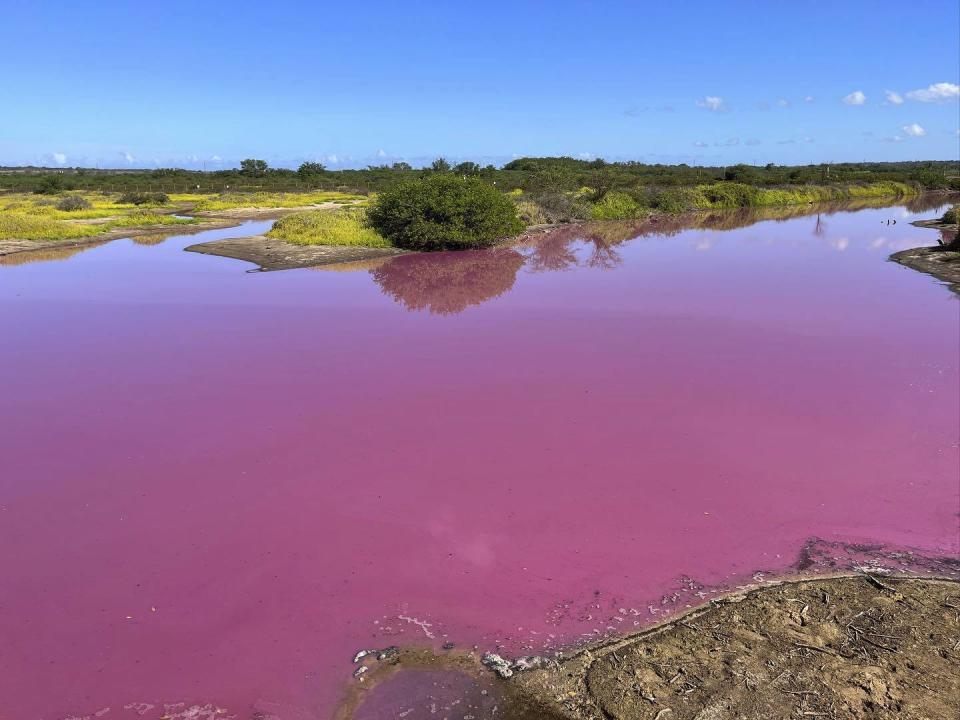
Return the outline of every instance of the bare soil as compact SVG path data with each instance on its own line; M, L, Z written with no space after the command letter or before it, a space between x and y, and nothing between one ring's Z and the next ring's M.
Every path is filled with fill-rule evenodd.
M232 258L250 262L258 266L262 270L277 270L314 267L371 260L405 254L404 250L389 248L374 248L354 246L298 245L262 235L212 241L189 246L186 251Z
M941 234L940 246L913 248L895 253L890 256L891 260L910 268L930 275L944 282L955 293L960 294L960 252L957 248L958 225L942 223L940 220L917 221L911 224L921 227L939 230Z
M716 599L665 623L630 636L609 640L554 658L528 658L505 662L513 669L506 680L483 670L475 653L436 653L423 649L388 649L388 658L366 669L361 683L356 680L337 718L367 720L382 684L431 671L459 671L480 688L461 700L476 720L495 718L564 720L764 720L819 718L830 720L927 720L956 718L960 709L960 583L955 580L861 575L782 581ZM408 720L430 717L436 704L433 700L422 709L407 710Z

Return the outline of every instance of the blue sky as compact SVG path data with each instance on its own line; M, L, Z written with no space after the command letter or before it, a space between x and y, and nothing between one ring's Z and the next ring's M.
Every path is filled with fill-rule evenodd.
M522 155L563 155L709 164L924 159L956 159L960 153L960 4L956 0L789 2L601 2L321 2L114 2L2 0L0 35L0 164L228 167L245 157L262 157L275 166L295 166L307 158L335 168L406 159L416 164L438 155L498 164Z

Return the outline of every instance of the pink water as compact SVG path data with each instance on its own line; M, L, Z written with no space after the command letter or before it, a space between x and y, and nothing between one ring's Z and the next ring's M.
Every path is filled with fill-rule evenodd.
M505 653L548 649L651 622L663 613L764 573L809 569L811 552L824 568L869 542L880 557L957 557L958 548L958 372L960 328L957 298L933 279L884 260L896 248L935 243L935 232L909 226L910 211L898 207L810 217L721 231L694 230L607 245L580 241L570 231L512 251L399 258L371 271L246 273L246 263L180 251L199 238L172 238L152 247L119 240L61 260L0 267L0 719L160 717L326 719L349 681L356 649L406 643L502 646ZM244 234L235 230L209 232L199 240Z

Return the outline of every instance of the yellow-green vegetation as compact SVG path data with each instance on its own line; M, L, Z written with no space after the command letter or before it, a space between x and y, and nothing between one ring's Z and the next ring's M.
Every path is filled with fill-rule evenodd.
M120 204L116 202L118 196L90 192L65 194L59 197L18 194L0 196L0 240L49 240L72 239L100 235L117 229L164 225L188 224L195 221L140 209L131 204Z
M316 210L299 212L284 217L277 221L267 235L274 238L301 245L322 245L355 246L386 248L393 247L389 242L366 224L366 212L359 208L346 208L338 210Z
M229 192L217 195L205 195L175 194L170 196L171 201L177 203L190 203L195 211L204 212L242 208L266 208L299 207L326 203L349 204L358 204L367 200L366 196L330 191L317 191L315 192L292 193L274 192L234 193Z
M653 205L663 212L679 212L690 210L728 209L746 207L782 206L860 198L887 197L895 198L918 194L917 186L895 181L881 181L871 183L844 185L819 186L809 185L778 188L762 188L737 182L723 182L664 190L653 198Z
M593 204L590 210L590 218L594 220L622 220L639 218L648 215L649 211L639 205L630 195L620 192L607 192L601 199Z

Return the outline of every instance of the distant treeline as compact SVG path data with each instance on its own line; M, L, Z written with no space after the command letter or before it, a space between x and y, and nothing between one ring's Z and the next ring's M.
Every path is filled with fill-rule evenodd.
M568 192L589 187L597 198L612 190L633 193L653 188L690 187L720 182L733 182L763 188L811 185L850 185L889 181L912 184L926 190L951 189L960 190L960 164L956 161L925 161L753 166L742 164L723 167L578 160L570 157L518 158L501 167L465 162L454 165L439 157L429 168L414 168L404 162L358 169L329 170L319 163L305 163L297 170L270 168L264 160L246 159L238 169L210 171L176 169L136 170L100 170L80 168L0 168L0 189L25 192L47 192L63 190L80 190L173 192L294 191L337 189L365 193L381 191L402 180L442 172L477 177L496 185L503 193L519 190L525 193Z

